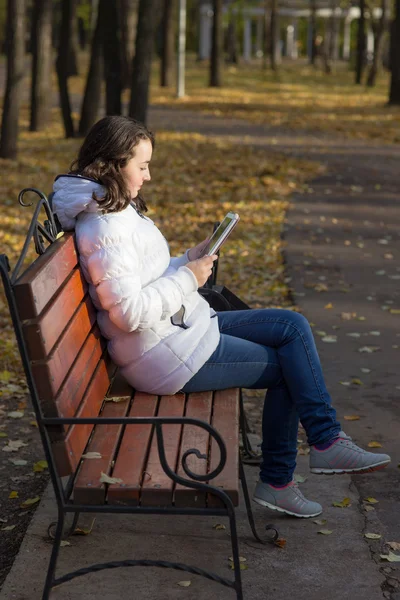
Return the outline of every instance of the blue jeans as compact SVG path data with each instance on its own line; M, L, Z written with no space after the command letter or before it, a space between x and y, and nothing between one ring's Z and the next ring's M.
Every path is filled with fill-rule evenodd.
M296 464L298 428L299 420L304 428L310 445L325 443L336 437L341 429L324 382L322 370L313 335L307 319L301 314L283 309L254 309L250 310L218 312L218 318L221 335L219 345L208 360L183 388L184 393L240 387L251 389L268 389L264 402L262 425L262 461L260 475L261 480L269 484L283 485L291 481Z

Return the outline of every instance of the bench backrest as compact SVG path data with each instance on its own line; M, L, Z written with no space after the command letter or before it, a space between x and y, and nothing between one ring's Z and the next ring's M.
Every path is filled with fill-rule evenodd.
M33 376L43 414L47 417L82 417L97 416L110 384L113 367L106 350L106 343L96 324L96 312L88 292L88 287L78 263L78 256L73 234L67 233L52 244L23 274L14 284L14 291ZM75 471L93 429L92 425L66 426L52 426L49 432L57 468L61 477Z

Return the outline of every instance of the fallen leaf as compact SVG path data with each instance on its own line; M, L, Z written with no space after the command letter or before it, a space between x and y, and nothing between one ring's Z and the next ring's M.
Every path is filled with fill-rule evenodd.
M351 319L356 317L357 315L357 313L353 312L352 313L348 312L342 312L341 315L341 319L344 320L351 320Z
M369 335L378 336L382 335L381 334L381 332L379 331L371 331L370 330Z
M106 400L104 401L108 402L112 402L117 403L127 401L128 398L126 397L108 397L104 399Z
M318 534L327 535L333 534L331 533L334 531L326 529L322 529L317 532Z
M16 526L17 525L13 525L9 526L6 526L1 528L1 531L9 531L13 530Z
M9 499L13 499L18 498L18 491L11 491L9 495Z
M248 569L248 565L244 564L245 563L241 563L239 564L240 570L246 570ZM235 568L234 563L230 562L229 565L229 567L232 571Z
M106 474L103 472L101 472L100 482L104 483L113 484L119 483L123 483L123 480L119 478L111 477Z
M8 413L7 414L7 415L9 418L18 419L23 417L24 416L24 412L20 411L12 411Z
M16 466L24 466L29 463L27 462L29 461L22 459L9 459L9 463L10 462Z
M83 453L82 458L87 459L97 459L102 458L102 455L98 452L88 452L84 454Z
M240 556L239 557L239 562L243 563L246 562L247 562L247 558ZM233 557L229 557L229 561L233 562Z
M182 587L189 587L191 585L191 581L189 580L185 581L181 581L176 584Z
M368 443L368 447L373 448L382 448L382 444L376 441L372 441Z
M368 512L373 511L375 510L373 506L366 504L368 505L364 505L364 510Z
M400 550L400 543L398 542L387 542L387 545L393 550Z
M351 506L351 502L350 498L346 497L341 501L340 502L336 501L331 504L335 507L344 508L349 507Z
M22 503L20 505L21 508L26 509L24 508L29 508L31 507L40 501L40 497L38 495L37 497L31 498L29 498Z
M364 353L362 352L368 353L372 353L377 351L380 350L380 347L369 346L365 346L360 348L359 347L358 352Z
M360 416L358 415L345 415L344 418L344 420L349 421L355 421L360 419Z
M213 529L218 530L226 530L226 526L222 524L215 524L214 526L213 524Z
M339 383L344 386L350 386L350 382L346 381L340 381Z
M11 376L11 372L5 370L0 372L0 381L3 382L7 383L10 380Z
M295 474L294 477L294 481L297 483L304 483L307 479L307 477L300 474Z
M4 438L8 437L8 434L4 432L0 431L0 438Z
M361 370L360 368L361 372L366 373L370 373L371 371L371 369L365 368L361 368Z
M371 533L365 533L364 536L365 538L375 540L381 539L382 535L381 534Z
M326 309L333 309L333 305L332 303L329 303L323 307Z
M370 504L375 504L379 502L378 500L377 500L373 497L368 497L364 499L364 501L369 503Z
M2 448L2 451L7 452L15 452L19 450L22 447L29 446L21 440L9 440L7 445Z
M326 519L315 519L317 520L313 520L313 524L314 523L318 525L324 525L328 522L327 521Z
M361 334L356 332L351 332L353 333L347 333L346 335L350 337L358 338L361 337Z
M322 338L321 337L321 341L329 343L332 343L337 342L337 336L335 335L328 335Z
M96 518L93 518L90 526L89 529L78 528L78 527L74 529L73 535L81 535L85 536L89 535L92 531Z
M388 311L392 314L400 314L400 309L391 309Z
M46 469L48 468L48 464L46 460L42 460L37 462L33 465L33 471L36 472L42 472Z
M381 553L380 557L384 560L386 560L389 562L400 562L400 555L397 555L391 552L390 551L388 555L382 555Z
M363 385L363 382L358 378L354 378L351 380L351 384L352 383L356 385L361 385L359 386Z
M279 539L274 540L274 544L279 547L282 548L284 548L285 547L287 542L286 539L282 538L277 538Z
M71 546L71 543L69 541L65 540L61 540L60 544L60 548L61 547Z

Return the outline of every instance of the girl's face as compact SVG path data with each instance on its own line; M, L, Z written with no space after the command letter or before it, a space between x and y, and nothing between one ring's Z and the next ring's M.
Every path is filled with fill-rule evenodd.
M135 156L129 160L125 167L121 169L122 174L130 192L132 198L136 198L142 186L145 181L150 181L151 177L150 176L149 165L152 155L152 143L148 140L140 140L139 144L134 148Z

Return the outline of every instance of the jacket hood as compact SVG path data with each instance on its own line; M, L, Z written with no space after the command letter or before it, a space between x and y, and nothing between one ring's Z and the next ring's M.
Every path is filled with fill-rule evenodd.
M106 196L104 186L93 180L77 175L59 175L56 179L53 186L52 207L57 216L64 231L73 230L75 226L78 215L83 212L97 212L101 209L98 204L92 197L94 191L99 198Z

